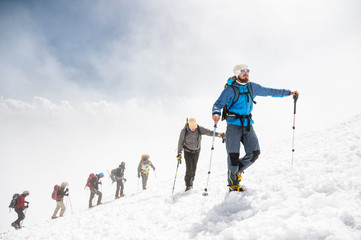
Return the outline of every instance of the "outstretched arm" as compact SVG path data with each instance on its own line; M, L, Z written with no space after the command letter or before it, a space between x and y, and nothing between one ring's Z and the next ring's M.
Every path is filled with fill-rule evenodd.
M253 92L254 97L259 96L267 96L278 97L282 97L291 95L291 91L289 90L283 89L279 89L267 88L260 85L252 82L251 85Z

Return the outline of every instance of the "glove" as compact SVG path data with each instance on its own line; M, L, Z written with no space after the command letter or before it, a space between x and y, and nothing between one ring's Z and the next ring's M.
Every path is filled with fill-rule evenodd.
M226 136L225 133L219 133L218 132L217 137L224 138Z
M179 163L180 164L181 164L182 154L182 152L178 153L178 155L176 157Z
M222 143L224 143L226 139L226 134L224 133L218 133L217 136L218 137L222 138Z
M101 185L102 185L102 182L97 183Z
M126 181L125 177L124 179L123 177L124 181L125 183Z
M68 193L69 191L69 189L67 187L65 190L65 193Z

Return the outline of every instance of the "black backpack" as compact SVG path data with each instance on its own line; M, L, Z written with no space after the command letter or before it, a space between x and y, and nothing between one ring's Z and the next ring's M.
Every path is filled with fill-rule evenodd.
M16 206L17 200L20 195L17 193L16 192L13 196L9 206L9 208L15 208Z
M222 117L221 119L222 121L227 119L227 115L231 112L229 111L232 107L238 100L240 95L247 95L248 102L250 97L253 103L256 104L256 101L254 101L252 85L249 83L246 85L247 87L248 92L240 93L239 88L234 85L236 82L236 78L235 77L229 78L227 82L224 87L224 88L231 87L233 87L232 88L234 92L234 97L229 107L227 103L222 112Z

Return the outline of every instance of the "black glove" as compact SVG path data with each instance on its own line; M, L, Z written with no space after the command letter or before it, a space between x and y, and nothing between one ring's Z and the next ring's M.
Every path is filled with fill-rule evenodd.
M67 187L65 190L65 193L68 193L69 191L69 189Z
M182 152L178 153L178 155L176 157L179 163L180 164L181 164L182 154Z
M124 181L125 183L126 181L125 177L124 179L123 177Z
M97 183L101 185L102 185L102 182Z
M24 207L27 208L29 207L29 203L27 201L27 205Z

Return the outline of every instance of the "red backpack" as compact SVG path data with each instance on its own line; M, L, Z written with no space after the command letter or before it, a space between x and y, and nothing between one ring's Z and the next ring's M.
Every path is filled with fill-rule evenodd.
M60 187L59 185L55 185L51 196L52 196L52 199L55 200L57 199L57 194Z
M92 189L93 188L90 182L91 182L91 181L95 175L94 173L91 173L89 176L85 187L88 187Z

